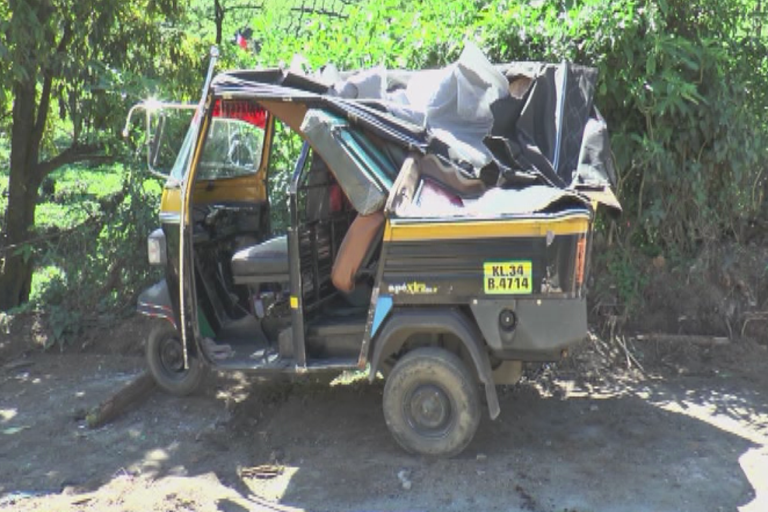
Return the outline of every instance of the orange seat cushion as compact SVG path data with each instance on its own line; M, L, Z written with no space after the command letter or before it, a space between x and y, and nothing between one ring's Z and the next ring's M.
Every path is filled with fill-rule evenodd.
M354 290L356 278L361 266L370 258L371 252L382 236L385 219L383 212L379 211L368 215L358 215L351 224L341 244L333 266L331 277L334 285L338 290L349 293Z

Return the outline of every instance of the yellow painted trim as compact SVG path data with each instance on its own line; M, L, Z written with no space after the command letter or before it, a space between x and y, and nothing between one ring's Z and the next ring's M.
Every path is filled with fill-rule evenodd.
M181 195L180 188L164 188L162 193L160 209L161 213L179 213L181 208Z
M403 241L445 239L449 240L462 239L495 238L537 236L543 236L550 232L555 235L564 235L583 234L588 231L590 219L586 216L579 215L556 219L543 218L531 219L469 221L392 224L388 222L385 228L385 241Z
M265 123L265 131L262 146L262 150L260 166L256 176L265 177L267 176L272 147L272 143L274 135L275 126L274 117L268 110L267 112L267 117Z
M383 239L386 243L392 240L392 227L391 223L389 219L386 219Z
M290 298L290 305L291 309L298 309L299 305L298 297L292 296Z
M207 204L232 202L249 203L259 203L267 200L266 184L255 174L241 177L199 182L195 184L192 194L192 204ZM168 188L163 190L160 211L166 213L176 213L180 211L181 197L180 188ZM209 183L213 183L213 188L209 188Z

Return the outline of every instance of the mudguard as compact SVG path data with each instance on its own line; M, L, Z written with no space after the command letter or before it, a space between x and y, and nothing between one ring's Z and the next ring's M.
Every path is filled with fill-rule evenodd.
M172 324L174 328L177 328L176 320L169 290L165 278L157 283L143 291L139 296L137 302L137 312L146 316L168 320Z
M498 398L493 380L489 357L483 345L483 338L476 325L455 309L430 310L426 309L408 309L410 310L393 312L374 341L373 355L370 361L371 365L369 379L374 379L381 360L398 351L410 336L417 333L449 333L455 335L470 354L480 380L484 385L491 420L499 416L500 410Z

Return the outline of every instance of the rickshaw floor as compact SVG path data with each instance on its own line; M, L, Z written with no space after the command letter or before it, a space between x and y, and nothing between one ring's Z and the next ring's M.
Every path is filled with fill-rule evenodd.
M214 358L215 366L221 369L228 370L275 372L295 371L298 362L292 357L281 357L276 348L270 347L254 350L253 346L233 345L228 352L218 358ZM319 358L312 358L309 354L306 364L308 371L339 369L349 369L355 367L357 363L357 357L348 357L338 356Z
M258 319L250 315L239 319L229 321L219 330L214 343L207 343L208 352L216 367L227 370L256 371L290 371L296 369L297 361L291 357L280 357L277 343L269 341L265 335ZM348 369L356 367L366 324L366 316L362 314L341 315L323 315L309 322L307 326L306 348L307 352L307 371L329 369Z
M264 359L253 358L246 354L240 355L238 354L231 358L215 361L215 367L222 370L241 371L276 372L295 372L298 365L296 360L292 358L281 358L275 354L275 359L264 360ZM306 371L310 372L328 370L344 370L357 368L357 358L334 357L325 359L308 359L306 363Z
M253 346L241 345L230 345L230 350L217 357L213 358L216 366L223 369L238 370L268 370L283 371L291 367L291 362L285 359L281 359L276 349L268 348L255 349Z
M244 345L248 345L253 350L268 347L269 343L263 331L259 319L250 315L247 315L239 319L227 321L219 330L215 340L217 344Z

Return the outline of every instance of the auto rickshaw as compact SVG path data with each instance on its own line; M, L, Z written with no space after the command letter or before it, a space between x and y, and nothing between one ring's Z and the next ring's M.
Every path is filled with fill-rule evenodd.
M147 363L159 387L176 395L190 394L199 386L206 366L225 371L310 373L368 368L369 380L384 376L383 408L386 423L397 442L409 452L433 456L455 456L469 444L478 428L483 400L493 420L501 413L495 385L519 381L524 362L557 360L587 334L586 288L595 211L599 203L618 213L620 207L611 190L615 180L605 123L591 101L597 77L593 69L571 64L521 63L493 65L470 44L455 64L439 70L410 71L374 69L341 73L329 66L319 73L280 69L214 72L214 52L200 101L163 191L159 220L161 227L148 237L149 262L165 269L165 279L140 294L138 312L161 320L146 341ZM297 134L303 143L290 175L287 197L269 197L270 183L287 170L275 167L280 124ZM288 203L289 223L282 233L271 216L281 200Z

